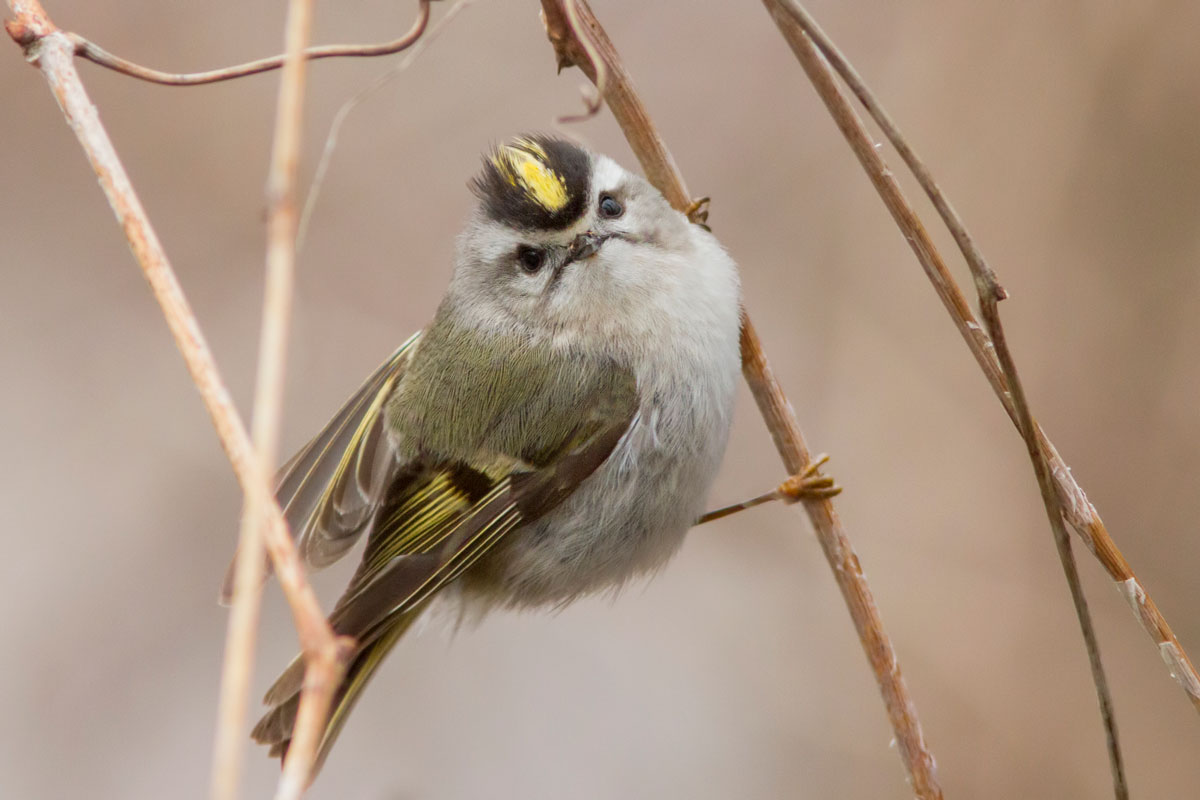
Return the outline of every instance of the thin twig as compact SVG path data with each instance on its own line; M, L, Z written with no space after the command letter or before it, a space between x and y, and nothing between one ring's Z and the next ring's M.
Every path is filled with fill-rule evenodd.
M995 345L995 349L1012 391L1013 401L1018 413L1021 433L1031 460L1084 640L1104 726L1115 797L1119 800L1128 800L1129 794L1111 694L1100 656L1098 639L1080 580L1076 563L1045 455L1039 446L1030 409L1000 322L997 304L1004 294L993 278L984 278L978 285L982 288L990 281L992 291L980 294L981 312Z
M996 304L1007 295L987 268L975 275L985 322L999 358L998 365L1009 388L1019 430L1025 438L1086 647L1105 730L1115 795L1120 800L1127 800L1128 794L1111 696L1100 658L1098 642L1082 588L1047 463L1039 449L1032 419L1011 356L1007 351ZM815 24L797 3L786 0L764 0L769 12L872 181L921 261L940 261L939 255L870 139L864 126L836 85L834 75L806 31ZM868 93L860 80L857 92ZM872 98L871 108L879 108Z
M933 759L924 742L915 707L900 672L898 660L886 633L856 556L829 499L806 499L803 503L841 591L880 688L913 791L920 798L942 798ZM693 205L680 174L642 104L612 44L585 2L577 0L580 20L609 76L603 95L643 167L647 177L678 211L687 211ZM791 406L770 369L749 317L742 313L742 350L743 372L789 474L801 474L811 458ZM560 67L577 66L594 81L597 70L576 35L561 0L542 0L544 21Z
M255 441L264 475L273 470L277 459L286 347L293 288L297 219L296 186L302 136L306 65L305 51L311 31L313 0L290 0L286 26L286 58L280 83L270 170L267 185L268 207L267 279L255 411ZM308 785L336 687L340 682L349 648L340 649L336 637L327 637L315 648L305 648L305 678L290 746L285 757L275 800L298 800ZM258 549L256 531L259 515L252 499L243 531L245 550ZM258 580L258 575L247 570L249 580Z
M462 10L471 4L474 0L458 0L400 61L377 77L345 102L334 116L298 222L296 238L296 253L302 252L310 220L334 152L337 146L341 129L350 113L370 95L404 72L438 36L447 24Z
M266 543L281 587L290 606L304 652L326 653L344 645L336 640L308 582L268 480L256 458L249 437L233 403L198 324L161 245L75 69L73 44L49 19L38 0L6 0L16 19L5 21L8 32L25 50L27 59L41 70L67 121L78 138L152 290L212 420L222 446L248 501L257 505L267 517Z
M598 53L597 46L588 30L583 24L578 7L578 0L565 0L563 5L570 28L575 32L578 45L584 52L586 62L592 64L596 73L594 77L595 94L590 96L585 88L583 98L585 109L584 113L561 115L555 121L562 126L582 122L594 117L600 112L607 85L608 76L605 62ZM559 64L560 72L563 66Z
M972 272L990 338L970 312L958 287L922 229L902 227L904 232L923 241L917 256L925 249L931 254L931 264L925 265L930 277L1001 402L1023 437L1032 428L1037 453L1056 492L1055 513L1066 520L1114 579L1145 630L1152 637L1171 672L1196 707L1200 710L1200 681L1188 657L1152 600L1148 597L1098 515L1059 454L1037 423L1024 424L1020 408L1024 397L1011 362L1005 365L1003 333L994 304L1006 295L972 237L922 161L916 155L891 119L847 60L799 4L788 0L785 7L859 98L916 177L953 236ZM859 158L877 158L877 154L863 152ZM1096 660L1096 654L1089 649L1089 658Z
M145 67L110 53L94 43L75 33L64 33L74 46L76 55L98 65L144 81L173 86L191 86L219 82L274 70L284 66L286 55L279 55L225 68L193 73L169 73ZM418 16L409 31L398 39L376 44L344 44L319 46L306 49L302 57L308 60L338 57L369 57L393 54L407 48L420 38L430 18L430 0L419 0Z
M1200 677L1179 641L1108 532L1100 516L1041 427L1034 423L1039 449L1048 462L1063 517L1114 580L1120 593L1126 598L1143 629L1152 637L1173 678L1179 683L1194 706L1200 711ZM970 267L981 297L994 290L995 277L955 211L891 119L867 89L862 80L819 28L808 29L811 37L868 110L919 181L954 238ZM943 303L996 394L1018 430L1022 427L1002 366L994 354L992 341L971 311L961 291L918 222L915 228L900 222L903 231L918 238L920 248L929 252L928 264L914 241L913 247Z
M800 474L791 476L773 490L750 499L705 513L694 523L696 526L727 517L772 501L782 501L790 504L801 500L817 498L830 499L840 494L843 490L835 484L833 478L819 474L820 467L831 458L826 454L820 454L810 461Z
M662 139L635 91L630 77L607 36L603 32L587 4L580 1L578 9L582 26L590 32L592 45L608 76L603 96L621 127L648 180L663 193L670 204L678 209L688 208L692 202L680 173ZM542 0L543 17L548 37L554 49L559 70L577 65L594 84L597 78L596 68L588 57L588 52L574 35L562 0Z
M266 278L251 433L260 473L265 479L274 472L278 456L287 342L294 278L295 185L300 146L305 64L303 53L311 25L311 0L291 0L287 18L286 57L281 78L270 169L267 184L267 235ZM243 508L235 568L235 586L224 663L214 757L212 797L216 800L235 800L245 751L243 728L250 689L262 591L262 513L254 498L247 498ZM312 656L306 661L310 670L329 661ZM304 751L289 753L288 761L305 758Z
M304 622L314 618L324 627L324 617L307 583L270 485L259 476L249 437L215 363L210 350L159 241L75 69L70 41L50 23L38 0L6 0L17 18L5 23L10 34L25 50L28 60L41 70L68 123L76 134L156 298L208 412L241 487L247 495L260 491L269 499L264 511L271 521L267 542L279 580L293 611ZM315 636L306 623L301 638Z

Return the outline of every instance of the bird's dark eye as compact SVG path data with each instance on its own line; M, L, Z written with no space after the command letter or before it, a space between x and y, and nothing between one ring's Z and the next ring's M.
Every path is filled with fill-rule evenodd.
M599 202L599 211L602 216L608 218L615 218L621 216L624 210L620 202L608 194L601 194Z
M538 248L526 245L521 245L517 251L517 259L522 269L528 273L532 274L537 272L542 266L544 262L544 252Z

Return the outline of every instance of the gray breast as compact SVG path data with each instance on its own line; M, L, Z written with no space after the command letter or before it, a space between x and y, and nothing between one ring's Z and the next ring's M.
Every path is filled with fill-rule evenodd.
M637 419L608 460L559 507L538 522L513 532L478 568L462 588L492 605L527 606L564 603L587 593L621 585L631 578L661 566L679 547L687 530L703 512L706 494L720 461L728 435L733 379L712 381L712 366L675 364L641 383L643 398Z

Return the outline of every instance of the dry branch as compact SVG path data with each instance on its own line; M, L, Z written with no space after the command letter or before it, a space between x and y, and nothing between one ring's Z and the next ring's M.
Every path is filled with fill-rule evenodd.
M307 583L270 485L258 474L250 439L217 368L214 359L160 243L73 66L71 42L48 19L37 0L7 0L16 17L5 25L11 36L24 47L28 59L42 71L67 121L77 136L155 296L216 429L220 441L244 493L265 495L267 502L264 510L269 522L267 542L277 576L300 624L301 639L318 639L325 620ZM317 624L309 625L315 610Z
M1031 426L1053 482L1061 515L1116 582L1117 588L1130 604L1140 624L1155 643L1173 678L1179 683L1194 706L1200 711L1200 678L1179 641L1108 532L1100 516L1041 427L1034 421ZM846 104L830 95L831 111L913 249L950 316L1018 431L1023 429L1014 395L995 350L996 345L971 311L962 292L864 131L862 136L846 134L845 124L858 116ZM995 276L954 210L885 111L866 88L862 80L815 24L807 28L825 57L830 60L900 154L932 201L969 264L984 308L990 296L1000 300ZM797 24L810 19L794 1L786 0L786 10Z
M296 238L296 250L299 254L303 249L309 222L311 218L338 141L341 129L352 111L369 96L409 68L421 54L438 36L457 14L471 4L474 0L457 0L433 27L428 29L401 60L345 101L334 115L301 212L298 220Z
M311 27L312 0L291 0L287 19L286 52L280 86L268 185L266 279L252 430L258 466L264 480L273 474L278 457L287 341L294 279L297 169L299 162L306 60L304 51ZM262 590L262 511L259 497L247 496L240 529L232 612L230 617L214 756L212 797L216 800L235 800L245 747L243 729L251 680ZM296 723L295 746L288 750L277 794L282 799L298 798L307 784L340 671L337 641L331 634L305 648L306 679Z
M15 16L5 28L43 72L68 121L77 134L160 305L247 498L247 521L257 503L265 516L266 542L294 616L307 661L324 679L306 679L306 695L328 693L336 683L340 649L309 588L269 485L270 458L257 464L244 429L185 298L73 67L73 54L142 79L177 85L206 83L274 69L286 63L282 56L206 73L172 74L147 69L111 55L77 35L56 30L37 0L7 0ZM853 70L812 23L816 46L830 59L897 148L945 220L973 271L990 337L978 323L940 257L866 138L868 152L879 164L867 167L968 345L1016 426L1025 433L1052 520L1062 515L1114 579L1190 700L1200 709L1200 679L1181 645L1129 566L1051 442L1028 414L994 308L1003 291L937 186ZM676 208L691 212L695 207L668 152L641 103L610 41L584 2L543 0L547 29L561 67L579 66L597 85L621 125L646 174ZM855 557L828 500L809 500L804 503L842 590L879 681L907 768L918 796L940 797L929 753L925 750L916 716ZM749 318L743 315L743 370L787 468L796 475L810 462L793 410L771 373ZM295 60L394 53L412 44L427 26L430 0L420 0L417 21L405 37L379 45L337 45L299 50L294 40L288 54ZM267 303L278 310L264 314L264 352L283 353L286 330L288 287L269 288ZM301 756L281 784L281 795L294 796L303 790L308 771ZM280 379L281 359L264 358L258 392ZM293 206L272 227L274 241L296 225ZM260 457L276 449L268 422L257 437ZM785 7L793 22L803 22L798 4L764 1L774 11ZM309 736L319 732L325 711L308 714ZM905 208L894 208L882 183L888 183ZM299 724L293 750L307 750ZM1053 480L1053 500L1045 491Z
M270 57L234 66L196 73L169 73L145 67L110 53L94 43L75 33L67 32L67 36L74 46L76 55L104 67L144 81L175 86L191 86L219 82L278 69L284 65L286 55ZM418 16L410 30L398 39L378 44L328 45L309 48L303 51L303 59L310 60L335 57L368 57L392 54L402 51L417 41L424 31L430 16L429 0L419 0Z
M1007 350L997 311L997 302L1007 296L989 269L983 268L975 274L985 321L1006 383L1012 388L1011 396L1019 430L1026 441L1085 643L1105 729L1115 794L1118 800L1126 800L1128 796L1111 697L1100 658L1098 642L1049 473L1048 467L1038 448L1031 416L1010 355ZM888 168L876 151L863 124L837 87L833 73L807 33L815 24L798 3L787 0L763 0L766 7L843 134L920 260L940 261L940 257ZM863 85L859 84L860 91L870 96Z
M265 518L267 547L282 589L289 604L304 652L319 654L325 661L340 648L308 583L279 508L274 499L269 476L262 468L197 322L158 239L78 75L73 62L74 47L69 37L55 27L37 0L7 0L15 19L6 21L6 31L24 49L27 59L41 70L66 119L79 140L153 292L208 411L248 503L260 509Z
M933 759L925 745L915 707L900 672L898 662L854 552L829 499L810 498L803 503L841 591L880 688L901 756L917 798L942 798ZM603 85L599 88L627 138L646 175L676 209L687 212L694 207L681 175L642 103L611 41L584 0L541 0L548 36L556 53L559 69L575 65L596 83L597 69L589 53L603 63ZM749 317L743 312L742 343L743 372L789 474L799 475L812 460L793 410L771 370ZM578 27L572 26L572 17L578 20ZM578 32L588 41L585 47Z
M293 287L297 220L296 188L302 129L306 63L305 50L311 30L313 0L290 0L286 28L286 57L280 83L270 169L267 186L268 212L267 276L255 408L255 445L264 475L274 471L277 459L284 372ZM305 676L292 738L285 758L276 796L277 800L297 800L308 785L333 698L351 647L342 647L331 631L316 647L305 647ZM257 551L259 514L254 499L250 499L243 529L243 551ZM250 581L258 580L258 575L240 567Z

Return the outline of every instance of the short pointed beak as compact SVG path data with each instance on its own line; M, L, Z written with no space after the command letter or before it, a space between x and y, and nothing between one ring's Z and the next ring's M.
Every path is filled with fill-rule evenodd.
M599 249L606 237L600 236L592 232L587 232L577 236L572 243L569 253L569 261L576 261L585 259L595 254Z

